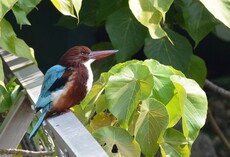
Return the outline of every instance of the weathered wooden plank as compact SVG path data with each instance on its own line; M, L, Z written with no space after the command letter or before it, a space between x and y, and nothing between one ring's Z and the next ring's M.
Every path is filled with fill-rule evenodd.
M34 113L30 105L31 104L30 100L26 97L24 92L21 92L19 96L19 98L16 102L11 108L4 121L0 129L0 148L2 149L15 148L17 147L30 124L34 116Z
M51 135L53 139L60 149L65 152L66 151L70 157L108 157L108 156L103 149L81 123L71 111L70 111L54 117L52 117L47 119L47 123L49 128L48 131Z

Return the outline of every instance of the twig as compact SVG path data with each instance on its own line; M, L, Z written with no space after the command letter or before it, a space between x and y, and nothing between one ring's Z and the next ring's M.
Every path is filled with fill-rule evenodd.
M55 152L49 151L31 151L27 150L15 149L0 149L0 154L13 154L17 155L19 154L25 156L53 156L51 155Z
M212 125L215 131L221 140L227 148L229 151L230 149L230 144L229 142L219 127L217 123L214 118L210 109L208 109L208 117L210 121L211 125ZM205 87L229 99L230 97L230 91L227 90L221 87L220 87L217 85L206 79L205 82Z
M215 131L221 140L228 149L229 151L230 149L230 144L226 137L225 137L223 133L217 124L212 114L210 109L208 109L208 117Z
M212 90L213 91L218 93L223 96L227 98L230 98L230 91L227 90L213 83L207 79L205 81L205 87Z

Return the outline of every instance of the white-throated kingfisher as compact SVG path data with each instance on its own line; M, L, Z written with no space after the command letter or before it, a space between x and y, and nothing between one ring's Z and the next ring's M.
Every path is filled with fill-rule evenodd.
M53 114L62 112L77 104L81 102L92 87L93 79L93 74L91 68L91 63L98 59L101 59L111 55L117 52L117 50L113 50L95 51L93 52L88 48L84 46L76 46L69 49L60 59L57 65L52 66L46 73L44 77L40 94L37 102L34 106L35 110L37 111L41 110L41 115L39 119L31 133L29 137L30 139L34 137L45 118L49 117Z

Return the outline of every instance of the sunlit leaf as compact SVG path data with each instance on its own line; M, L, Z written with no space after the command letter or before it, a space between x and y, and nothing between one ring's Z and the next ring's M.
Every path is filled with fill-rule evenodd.
M140 145L142 152L147 156L153 156L156 152L159 146L157 142L160 136L165 130L168 124L168 116L167 111L164 104L163 104L155 99L151 98L144 100L141 105L140 114L137 121L135 129L135 138Z
M147 65L150 71L153 76L154 80L154 84L153 91L152 93L154 98L160 101L165 104L167 104L172 97L174 93L173 94L174 87L172 82L169 78L170 76L174 74L172 70L169 67L159 63L158 61L152 59L148 59L143 62L144 65Z
M79 19L79 12L81 7L82 1L83 0L51 0L51 1L53 4L62 14L74 17L78 19Z
M144 52L145 54L148 58L152 58L157 60L162 64L170 65L175 68L179 70L180 70L186 74L188 71L191 58L192 54L192 48L189 42L186 38L182 36L177 33L170 30L166 30L169 36L173 43L173 46L172 44L166 37L159 39L153 39L149 37L145 40Z
M188 142L184 136L183 134L176 130L172 129L167 129L164 135L164 140L160 144L161 152L163 157L189 157L190 155L190 150L188 146Z
M230 20L229 22L230 16L230 1L228 0L200 0L201 4L202 2L203 4L213 15L214 16L223 23L229 28L230 28Z
M13 6L18 0L0 0L0 23L1 21L5 15Z
M140 101L140 100L145 99L149 96L152 90L153 84L153 78L148 69L147 66L142 65L137 63L133 64L130 64L123 68L122 68L120 72L110 76L109 81L106 87L105 92L106 99L108 103L108 107L110 111L118 120L121 126L125 128L128 128L130 121L130 120Z
M129 59L136 53L140 50L144 43L144 40L147 34L147 31L144 26L143 26L137 21L128 8L123 8L118 10L109 16L106 22L106 29L114 47L114 48L119 50L119 51L116 55L117 59L119 62L124 61Z
M186 96L181 95L179 96L184 97L184 106L181 106L182 116L182 126L185 137L189 137L190 143L191 144L192 144L198 135L199 131L204 124L205 124L207 113L207 98L205 93L200 87L194 80L189 79L174 75L169 78L173 81L175 88L177 88L183 86L186 92Z
M18 56L27 58L35 62L36 64L36 61L34 57L34 50L27 45L22 39L17 38L17 37L12 27L8 21L4 19L2 19L2 20L0 23L0 35L2 40L0 40L0 47L1 47L5 50L14 54Z
M129 6L132 12L138 21L148 28L150 34L153 39L158 39L168 35L167 34L162 28L160 24L163 18L164 19L165 17L165 13L167 12L173 1L174 0L164 0L166 1L158 0L151 1L139 0L129 0Z
M93 135L106 151L107 152L109 156L111 156L116 153L112 153L113 147L117 147L117 154L121 155L119 156L130 157L140 157L140 148L138 144L129 133L125 130L121 128L109 127L102 127L104 128L97 129L93 134Z
M172 127L176 125L180 119L182 114L183 108L185 102L186 96L186 92L184 88L182 88L184 87L178 84L174 90L174 95L171 100L170 100L166 106L167 111L169 116L169 122L168 127Z

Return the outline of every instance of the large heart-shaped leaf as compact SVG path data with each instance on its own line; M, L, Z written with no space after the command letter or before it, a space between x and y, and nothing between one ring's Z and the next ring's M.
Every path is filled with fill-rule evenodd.
M108 103L108 107L110 111L118 120L120 124L123 128L128 128L130 121L130 120L140 101L140 100L145 99L150 95L152 90L153 84L153 78L147 66L139 64L140 63L133 63L135 64L130 64L123 68L122 68L120 72L110 76L109 81L105 89L105 95Z
M192 144L198 135L199 131L204 124L205 124L207 113L207 98L205 93L200 87L194 80L189 79L175 75L170 77L176 89L181 87L181 86L185 89L186 93L186 95L183 93L180 94L181 100L184 100L183 106L181 106L182 122L183 132L185 136L190 138L190 144ZM178 92L180 91L179 89Z
M177 33L170 30L166 30L169 36L173 43L173 46L172 44L166 37L159 39L153 39L149 37L145 40L144 52L145 54L148 58L152 58L157 60L161 63L163 64L170 65L179 70L180 70L186 74L188 72L190 60L191 60L192 52L192 48L189 42L186 38L182 36Z
M123 8L118 10L108 17L107 21L106 22L106 29L108 33L114 47L114 48L119 50L119 51L116 55L117 59L119 62L124 61L129 59L136 53L140 50L144 43L144 40L147 34L147 32L146 28L139 23L132 14L130 10L127 8Z
M121 128L109 127L102 127L104 128L97 129L93 134L93 135L106 151L110 157L111 156L117 154L118 156L131 157L140 157L140 148L138 144L129 133L125 130ZM117 153L113 153L113 148L117 148Z
M172 75L174 75L174 73L171 69L171 68L162 64L161 64L157 61L152 59L148 59L143 62L144 65L148 66L148 67L150 71L153 76L154 80L154 85L153 89L152 96L153 97L158 100L165 104L167 104L172 97L174 93L173 94L174 87L171 80L168 78Z
M160 136L164 131L166 128L168 124L168 116L167 111L164 104L163 104L155 99L151 98L144 100L141 105L140 114L137 120L135 128L135 137L137 141L140 145L142 152L147 156L153 156L156 152L159 146L157 142Z

